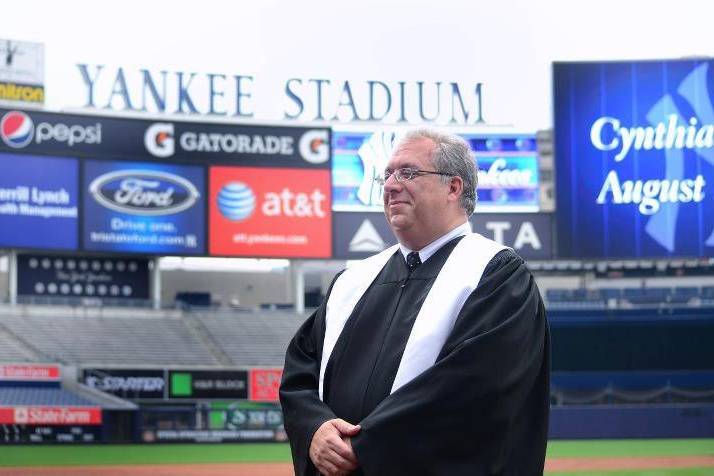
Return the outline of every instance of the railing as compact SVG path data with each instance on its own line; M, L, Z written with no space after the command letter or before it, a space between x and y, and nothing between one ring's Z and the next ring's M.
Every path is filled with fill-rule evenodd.
M46 296L17 296L17 304L42 305L69 306L78 307L117 307L140 308L151 308L153 304L152 300L144 299L114 298L101 298Z

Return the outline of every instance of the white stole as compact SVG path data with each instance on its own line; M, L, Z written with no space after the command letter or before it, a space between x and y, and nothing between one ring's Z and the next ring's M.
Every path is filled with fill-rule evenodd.
M487 265L494 256L506 247L476 233L467 235L455 246L432 286L416 318L410 334L390 393L394 392L433 365L454 325L456 319L466 300L476 288ZM319 383L319 396L323 400L324 377L327 364L346 322L360 299L397 249L397 244L380 253L357 263L343 272L333 285L326 307L326 329L323 345Z

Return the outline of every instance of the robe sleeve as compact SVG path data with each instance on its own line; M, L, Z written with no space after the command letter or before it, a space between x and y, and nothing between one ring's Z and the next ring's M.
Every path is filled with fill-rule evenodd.
M542 474L546 448L549 404L549 337L544 307L534 280L521 259L513 254L494 270L483 276L477 288L464 305L435 365L387 397L361 423L363 430L351 440L364 475L448 474L453 475L527 475Z
M296 476L306 476L316 474L316 470L309 457L309 448L315 432L324 422L337 417L330 408L320 400L318 392L320 367L325 327L325 317L327 297L322 304L304 323L299 329L288 346L279 394L283 413L285 429L289 437ZM328 295L334 283L334 279Z

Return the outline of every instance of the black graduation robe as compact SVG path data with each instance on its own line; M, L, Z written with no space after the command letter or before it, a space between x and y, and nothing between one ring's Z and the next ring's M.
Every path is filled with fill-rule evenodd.
M288 347L280 393L286 431L290 439L295 471L298 476L318 474L308 456L311 439L318 427L331 418L341 418L363 428L351 441L360 466L354 474L377 475L530 475L543 474L549 410L549 337L544 307L533 278L521 258L508 249L497 254L487 266L477 288L466 301L434 366L389 395L409 333L419 310L439 272L458 239L444 246L410 275L400 251L394 254L356 305L336 343L324 376L324 403L317 395L325 325L326 300L302 325Z

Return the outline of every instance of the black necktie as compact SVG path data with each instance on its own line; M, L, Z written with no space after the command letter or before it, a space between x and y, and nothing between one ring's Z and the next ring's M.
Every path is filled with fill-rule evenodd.
M410 273L412 272L422 263L420 259L419 254L418 252L413 251L408 254L406 258L406 263Z

